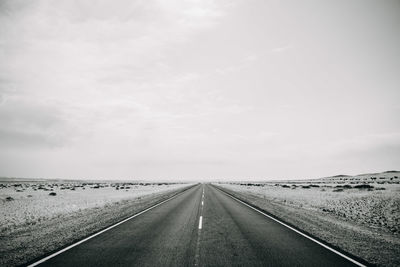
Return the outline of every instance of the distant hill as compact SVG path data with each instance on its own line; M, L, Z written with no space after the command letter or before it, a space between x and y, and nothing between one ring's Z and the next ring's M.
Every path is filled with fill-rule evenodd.
M383 173L399 173L400 171L392 170L388 170L390 171L386 171Z
M374 181L384 182L393 180L395 177L395 181L400 175L400 171L390 170L392 171L386 171L378 173L370 173L360 174L352 176L346 175L339 175L327 177L316 179L313 181L323 181L327 182L328 181L336 182L341 181L357 181L361 182Z

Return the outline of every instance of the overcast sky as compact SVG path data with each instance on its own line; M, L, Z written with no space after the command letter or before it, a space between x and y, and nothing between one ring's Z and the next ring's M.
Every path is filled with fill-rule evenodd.
M2 0L0 4L0 176L79 178L188 179L259 179L302 178L400 169L400 1L338 1L196 0L148 0L104 1L72 0L42 1Z

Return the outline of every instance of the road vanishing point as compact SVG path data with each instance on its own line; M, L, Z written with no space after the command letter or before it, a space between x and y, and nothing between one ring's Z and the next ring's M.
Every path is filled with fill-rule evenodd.
M29 266L164 266L324 266L364 266L363 264L278 221L240 201L211 185L207 184L199 184L175 196L91 236L52 254L33 263Z

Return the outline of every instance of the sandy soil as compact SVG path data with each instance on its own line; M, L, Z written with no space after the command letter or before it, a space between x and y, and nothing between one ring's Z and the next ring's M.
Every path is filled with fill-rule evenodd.
M0 233L2 242L0 242L0 266L9 266L20 265L82 238L105 227L152 205L177 193L190 185L186 184L156 184L114 183L68 182L63 183L53 182L8 182L0 184L0 200L2 207L0 211Z
M224 184L217 184L239 197L304 230L340 248L379 266L400 266L400 187L398 173L388 173L354 176L338 176L313 180L303 180L267 183L253 183L249 182Z

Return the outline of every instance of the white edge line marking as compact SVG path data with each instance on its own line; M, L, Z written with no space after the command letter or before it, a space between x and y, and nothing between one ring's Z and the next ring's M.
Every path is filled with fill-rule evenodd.
M199 221L199 229L202 229L202 216L200 216Z
M27 266L30 267L36 266L62 253L89 240L113 228L144 213L168 201L169 201L185 192L186 192L186 190L165 200L140 212L125 219L94 234L71 245L60 250L40 260L29 265Z
M254 210L271 219L288 228L303 236L312 241L331 251L344 258L359 266L365 267L367 266L355 260L332 248L317 240L307 235L277 219L251 206L237 198L217 188L219 190L228 196L245 205Z

